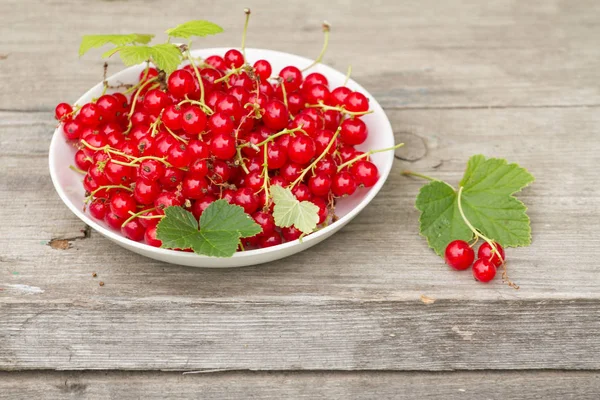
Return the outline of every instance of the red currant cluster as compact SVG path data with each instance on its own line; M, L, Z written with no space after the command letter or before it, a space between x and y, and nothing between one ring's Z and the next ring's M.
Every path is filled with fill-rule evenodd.
M272 213L273 204L269 195L269 186L274 185L290 188L298 200L311 202L319 207L319 224L325 224L332 219L336 198L352 195L359 186L372 187L378 180L378 168L368 160L369 154L354 149L367 139L368 127L360 117L370 111L366 96L343 86L331 90L326 77L318 72L304 75L296 66L286 66L273 78L270 61L260 59L252 66L247 64L242 52L231 49L222 57L214 54L198 64L187 65L168 75L149 66L140 74L139 82L122 93L106 94L80 107L61 103L56 108L56 118L62 123L65 136L79 147L75 155L76 168L85 174L83 182L91 215L123 233L127 238L154 246L162 245L156 236L156 227L167 206L183 206L198 218L211 202L221 198L242 207L263 229L261 234L245 240L245 248L272 246L300 238L301 232L294 227L276 229Z
M505 258L504 250L501 245L497 243L493 243L496 249L495 252L490 243L485 242L478 248L478 259L473 263L475 256L473 248L466 242L462 240L456 240L449 243L445 251L445 259L447 264L456 270L464 270L473 265L472 271L475 279L481 282L489 282L495 277L498 267L504 264Z

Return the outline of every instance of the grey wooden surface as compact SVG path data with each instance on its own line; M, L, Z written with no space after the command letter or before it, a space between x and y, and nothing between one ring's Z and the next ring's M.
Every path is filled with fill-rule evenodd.
M596 1L379 1L283 2L249 1L66 1L3 0L0 4L0 252L0 371L0 398L163 398L161 390L175 398L252 398L500 398L597 398L600 366L600 279L597 272L600 240L600 145L600 3ZM325 242L305 252L271 264L232 270L206 270L166 265L125 251L89 229L67 210L55 194L47 170L47 150L54 123L51 112L58 101L71 101L102 78L98 52L79 60L76 52L80 36L87 33L155 32L191 18L205 18L224 25L226 33L197 42L199 46L238 46L245 5L254 10L247 45L287 51L314 58L320 49L319 23L326 18L334 27L325 62L343 71L351 63L354 77L381 101L391 121L398 141L406 142L381 193L351 224ZM500 283L476 284L468 273L451 273L419 237L414 199L422 182L400 176L408 168L457 183L469 156L476 153L507 158L528 168L538 180L520 196L528 206L535 240L530 248L508 250L510 274L521 287L517 292ZM197 375L181 375L188 370L205 372ZM425 305L422 294L436 300Z

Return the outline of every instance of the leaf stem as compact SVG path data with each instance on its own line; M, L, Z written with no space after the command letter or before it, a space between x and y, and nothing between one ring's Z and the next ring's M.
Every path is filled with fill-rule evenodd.
M368 157L373 154L383 152L395 150L403 146L404 142L394 146L393 147L375 150L371 150L360 155L338 166L337 172L339 172L344 168L363 158Z
M324 43L321 51L317 59L311 64L307 67L302 70L302 72L303 72L311 68L321 62L322 59L327 49L328 45L330 29L330 24L326 21L324 21L323 24L324 39Z
M202 78L189 50L189 45L188 48L185 53L186 57L189 61L195 73L196 77L198 80L200 88L200 105L206 107L204 103L204 99L205 91L203 83Z
M439 181L438 179L425 175L411 171L407 170L403 171L402 170L402 175L407 176L411 176L423 179L430 181Z

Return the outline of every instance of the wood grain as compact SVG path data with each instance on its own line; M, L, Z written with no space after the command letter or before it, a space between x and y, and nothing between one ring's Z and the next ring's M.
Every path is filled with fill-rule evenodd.
M157 33L190 18L190 10L202 9L198 16L222 24L226 33L196 41L198 47L239 46L243 22L243 6L254 10L247 42L249 47L260 47L291 52L312 58L318 55L321 45L320 24L326 19L334 26L325 62L342 71L352 64L354 76L386 107L421 108L583 105L600 104L600 89L597 77L600 61L596 37L600 3L592 0L569 2L555 0L540 2L502 0L481 4L460 0L441 2L435 0L385 1L368 2L337 0L324 2L315 0L277 3L265 0L247 0L242 4L234 0L207 1L182 0L173 5L164 1L101 1L3 0L0 4L0 53L7 57L0 61L0 79L10 95L0 96L0 110L50 110L60 101L75 101L85 90L102 79L101 51L95 51L79 60L76 52L83 34L143 32ZM111 71L121 69L119 61L114 60Z
M360 372L356 373L327 372L317 373L247 373L237 372L214 374L183 375L179 373L47 372L0 373L0 400L59 399L94 399L126 400L143 398L148 400L169 398L175 400L189 399L222 400L232 400L254 398L267 400L294 399L324 400L339 399L404 400L419 398L434 400L452 400L509 399L514 400L537 399L560 399L595 400L600 389L600 378L597 372L572 372L545 371L541 372L491 372L423 373Z

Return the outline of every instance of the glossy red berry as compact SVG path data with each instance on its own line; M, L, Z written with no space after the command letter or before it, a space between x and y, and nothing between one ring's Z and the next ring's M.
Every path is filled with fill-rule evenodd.
M292 128L301 128L303 132L312 137L316 134L318 127L317 121L310 115L308 113L302 112L294 118L292 124Z
M256 211L252 216L256 223L260 225L262 229L261 235L269 235L275 231L275 223L272 214L261 211Z
M467 242L460 240L454 240L447 245L445 252L445 260L447 264L451 267L456 270L464 270L468 268L473 263L474 257L474 252Z
M81 127L80 123L76 120L69 120L64 123L63 127L63 131L65 136L68 140L74 140L79 139L82 130Z
M299 239L302 234L303 233L294 226L290 227L282 228L281 230L283 238L287 241L293 241Z
M198 107L194 106L189 106L183 110L181 117L181 128L187 133L191 135L196 135L200 133L205 130L207 123L207 117L205 113Z
M345 105L346 100L348 97L352 92L353 91L344 86L341 86L331 91L330 101L333 106L340 106Z
M323 74L315 72L312 73L308 74L304 80L303 86L303 90L317 84L323 85L327 88L329 84L327 79Z
M192 94L195 90L195 84L194 77L191 73L186 70L181 69L173 72L169 77L167 83L168 91L176 97L182 99Z
M106 199L95 199L90 203L89 207L89 211L92 216L93 217L99 220L103 220L108 212L109 212L109 207L105 200Z
M160 113L170 102L169 97L166 93L158 89L153 89L148 92L144 97L144 110L150 115L154 116L158 116Z
M369 102L367 98L362 93L358 92L352 92L344 101L345 108L349 111L354 112L364 112L368 111L369 107Z
M164 175L160 179L160 183L164 189L172 189L177 187L182 181L184 176L184 172L179 169L171 167L167 167L169 168L165 168Z
M111 212L121 218L128 219L136 210L136 203L134 199L130 194L122 192L116 192L111 196L110 201L110 208Z
M353 194L357 188L357 184L353 176L349 172L345 171L341 171L334 176L332 182L331 189L333 193L336 197L348 196Z
M206 181L204 177L190 176L186 176L182 183L182 194L185 198L192 199L200 199L207 194L208 186Z
M189 175L197 178L201 178L206 177L209 171L208 161L205 159L198 159L198 158L190 164L189 169Z
M193 215L194 215L196 219L199 219L204 210L213 202L217 199L213 196L211 195L207 195L197 200L193 203L191 211Z
M376 166L371 162L363 159L356 162L350 167L350 171L355 178L358 184L367 187L371 187L377 182L378 178L378 170Z
M326 85L320 84L315 84L303 90L304 95L307 103L312 104L320 104L318 103L328 104L330 99L330 92Z
M295 196L297 200L302 201L309 201L312 199L312 195L311 191L308 186L302 183L298 183L292 190L293 195Z
M265 112L262 118L263 123L269 128L276 131L279 131L285 128L288 124L289 114L287 109L284 103L278 100L271 100L266 104L265 108Z
M212 138L210 146L210 151L213 156L217 158L222 160L226 160L230 159L234 157L236 153L236 149L235 138L230 134L217 134Z
M258 208L259 204L258 198L252 189L245 187L247 188L241 188L235 191L233 198L233 203L244 208L244 210L247 214L251 214L255 212Z
M136 180L134 192L134 198L137 203L145 205L152 204L161 192L161 188L156 180L150 180L143 178Z
M214 56L210 56L205 60L206 64L207 64L218 70L225 70L227 67L223 58L223 57L216 55L212 55Z
M259 247L262 248L266 248L278 245L282 243L282 239L280 235L275 231L270 234L262 236L262 234L259 243Z
M239 122L244 114L244 111L240 103L234 95L228 94L216 105L215 111L220 112L227 114L232 117L235 122Z
M304 166L291 162L289 162L280 168L280 174L287 182L292 182L298 178L302 172Z
M262 59L255 62L253 67L256 74L260 77L261 81L265 81L271 76L272 70L271 64L266 60Z
M222 112L217 112L209 118L207 125L211 132L215 134L231 134L235 127L232 119L229 114Z
M331 187L332 181L331 177L323 173L319 173L309 178L309 187L311 192L316 196L326 196L329 192Z
M172 131L176 131L182 128L182 119L183 111L180 106L173 104L165 108L162 117L162 122L166 127Z
M319 209L318 213L319 219L318 224L325 222L329 213L328 204L326 200L324 198L320 197L312 197L314 198L310 201L319 207Z
M187 146L182 143L176 144L178 145L171 146L167 154L167 160L173 167L178 168L183 168L189 165L191 161L191 157L187 150Z
M174 193L173 192L163 191L159 195L154 202L154 206L160 214L164 214L164 209L168 207L175 206L182 206L182 198Z
M78 150L75 155L75 162L77 167L85 171L89 169L92 164L91 160L82 150Z
M108 211L110 212L107 212L104 219L108 226L116 230L120 230L123 223L126 219L127 218L122 218L113 213L114 212Z
M96 104L92 103L87 103L79 110L78 118L81 123L87 127L91 128L95 128L99 125L101 121L101 117L100 112Z
M71 106L67 103L61 103L56 106L55 111L55 118L58 120L62 120L66 115L70 114L73 110Z
M146 69L145 69L140 72L139 77L140 82L144 82L158 76L158 70L155 68L151 67Z
M478 249L478 258L490 261L493 264L497 267L501 266L505 258L505 253L503 247L499 244L494 242L495 246L497 250L500 255L500 258L492 249L491 245L485 241Z
M151 226L146 228L144 235L144 239L146 243L147 244L154 247L161 247L162 243L162 241L157 238L157 227L155 226Z
M285 87L287 93L291 93L300 87L302 83L302 73L297 67L293 66L287 66L280 71L279 75L282 79L283 84Z
M139 221L139 219L135 218L123 226L122 226L121 230L124 236L131 240L136 241L140 241L144 239L144 235L146 230Z
M329 145L332 140L334 136L334 132L330 130L325 129L321 129L316 132L314 137L315 139L316 150L316 154L318 155L322 154ZM329 154L334 153L337 148L337 139L329 148Z
M226 51L224 58L225 66L228 68L237 68L241 67L244 63L244 58L241 52L237 50L233 49Z
M102 95L96 102L97 107L103 122L109 122L116 121L119 113L122 111L121 105L120 105L118 100L112 95Z
M287 153L287 149L285 149L278 143L274 142L270 142L266 145L267 153L267 161L268 169L271 170L279 169L285 165L288 159Z
M359 118L355 118L351 119L347 119L342 122L340 134L340 137L343 142L350 145L357 145L361 144L366 140L368 135L368 131L365 123Z
M316 153L316 147L313 139L308 136L299 134L295 136L290 139L287 150L288 156L290 160L296 163L303 165L308 163L312 160Z
M474 278L479 281L485 283L491 281L495 277L497 269L495 265L491 261L484 259L479 259L473 264L473 268L472 270Z

